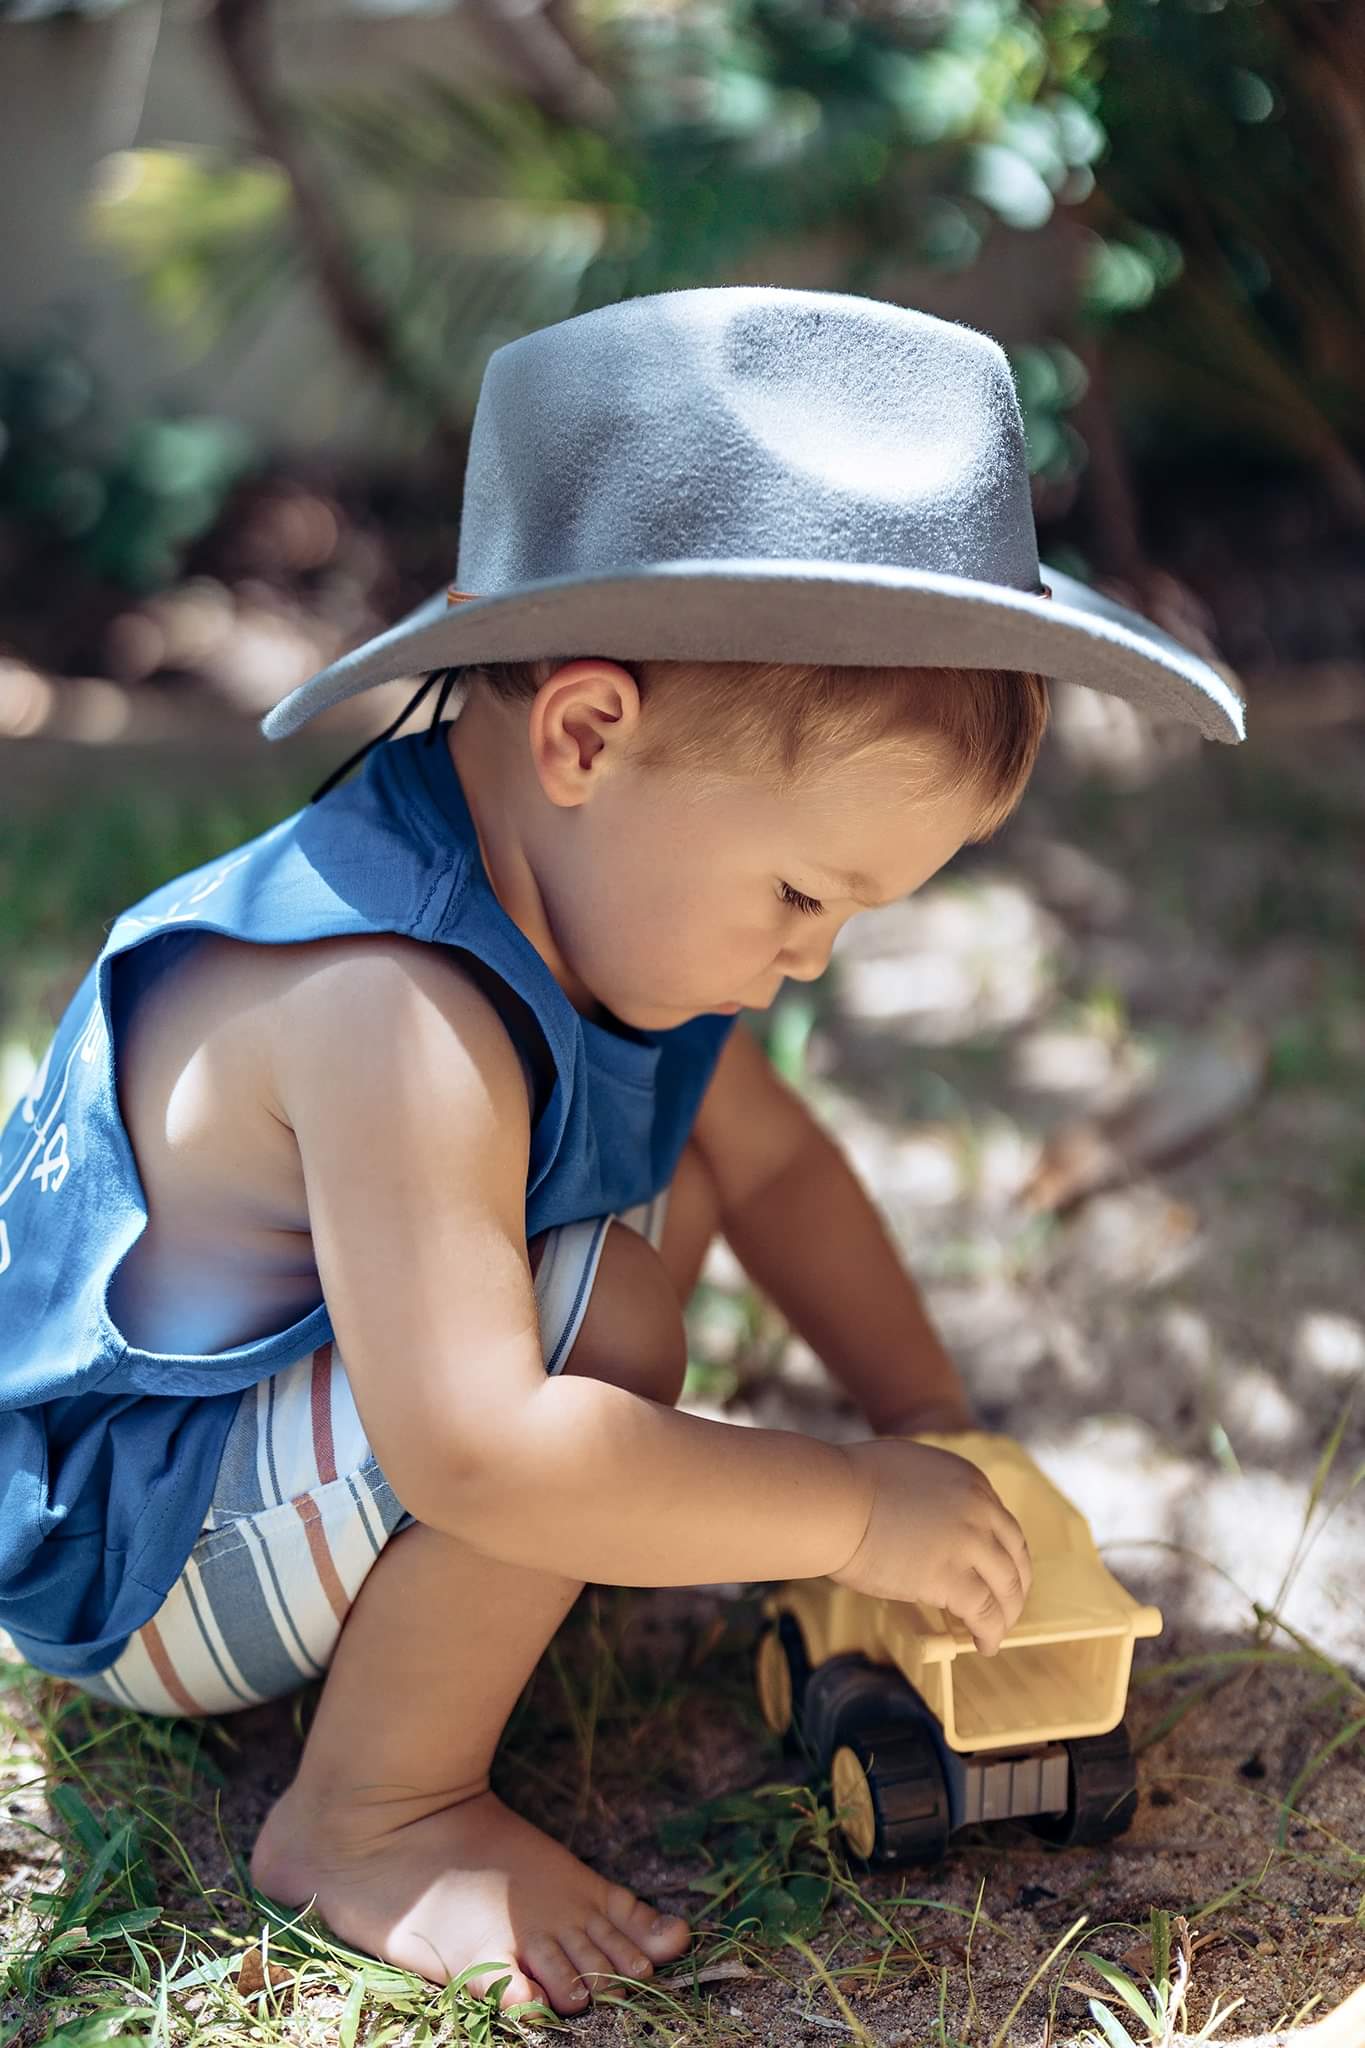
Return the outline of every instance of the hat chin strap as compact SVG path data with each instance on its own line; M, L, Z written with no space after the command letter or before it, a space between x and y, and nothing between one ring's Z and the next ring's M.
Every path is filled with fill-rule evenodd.
M423 743L426 747L434 742L449 696L465 671L462 665L435 669L428 674L416 692L388 726L366 743L338 766L308 800L310 804L317 803L356 765L376 747L387 739L411 716L423 699L439 681L441 687Z

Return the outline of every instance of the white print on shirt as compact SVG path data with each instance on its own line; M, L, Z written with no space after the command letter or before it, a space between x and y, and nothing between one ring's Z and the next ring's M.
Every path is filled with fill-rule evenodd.
M66 1178L70 1166L67 1125L62 1123L49 1141L42 1156L34 1167L31 1178L41 1181L43 1194L58 1192Z
M189 896L183 899L177 898L162 912L153 916L139 916L129 912L115 923L111 937L115 937L126 928L150 929L165 924L193 921L194 908L219 889L233 871L251 857L250 853L243 853L225 864L210 877L201 882Z
M64 1120L54 1131L53 1124L66 1099L71 1071L78 1058L87 1064L91 1063L104 1025L98 998L68 1055L56 1094L41 1116L33 1110L31 1095L23 1100L22 1117L33 1125L32 1135L11 1177L0 1188L0 1207L5 1206L32 1168L32 1177L41 1180L44 1192L57 1192L51 1184L55 1176L59 1188L69 1167L67 1125ZM52 1050L50 1046L34 1084L47 1073ZM32 1164L41 1152L38 1166Z
M31 1124L34 1120L37 1101L45 1087L56 1037L50 1042L21 1102L21 1114L24 1122Z
M71 1071L78 1058L84 1063L92 1062L103 1026L102 1013L97 999L76 1041L69 1052L55 1098L41 1115L33 1107L34 1095L46 1077L51 1059L51 1045L23 1103L22 1118L34 1127L13 1172L0 1187L0 1210L6 1205L27 1177L39 1181L42 1194L55 1195L66 1181L71 1165L66 1121L55 1122L67 1095ZM0 1276L15 1263L7 1224L0 1217Z

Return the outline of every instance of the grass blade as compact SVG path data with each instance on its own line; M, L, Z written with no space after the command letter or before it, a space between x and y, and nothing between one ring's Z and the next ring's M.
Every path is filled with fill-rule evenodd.
M1126 1972L1089 1951L1080 1951L1080 1959L1088 1963L1123 2001L1154 2037L1159 2037L1164 2027L1164 2019L1147 2000Z
M1092 2014L1111 2048L1137 2048L1132 2036L1124 2029L1112 2012L1097 1999L1091 1998L1088 2002Z

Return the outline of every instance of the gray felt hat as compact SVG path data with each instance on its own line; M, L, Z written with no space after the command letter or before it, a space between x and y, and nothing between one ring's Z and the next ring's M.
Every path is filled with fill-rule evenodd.
M261 721L267 739L283 739L325 708L384 681L483 661L588 656L1030 670L1103 691L1232 743L1244 737L1243 701L1231 677L1137 614L1055 569L1040 570L1019 407L1006 354L991 337L961 324L865 297L771 287L717 287L635 298L562 321L498 348L485 370L471 435L455 585L296 688Z

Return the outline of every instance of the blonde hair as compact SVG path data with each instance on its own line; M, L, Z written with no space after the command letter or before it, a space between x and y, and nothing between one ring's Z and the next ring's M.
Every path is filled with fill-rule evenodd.
M1046 678L1028 671L651 660L622 660L649 712L632 757L642 769L665 768L697 778L732 777L768 780L789 794L820 759L857 760L895 740L923 742L929 759L927 788L941 799L979 791L981 809L971 845L989 839L1014 812L1032 772L1050 714ZM475 665L467 672L504 703L529 702L566 658Z

